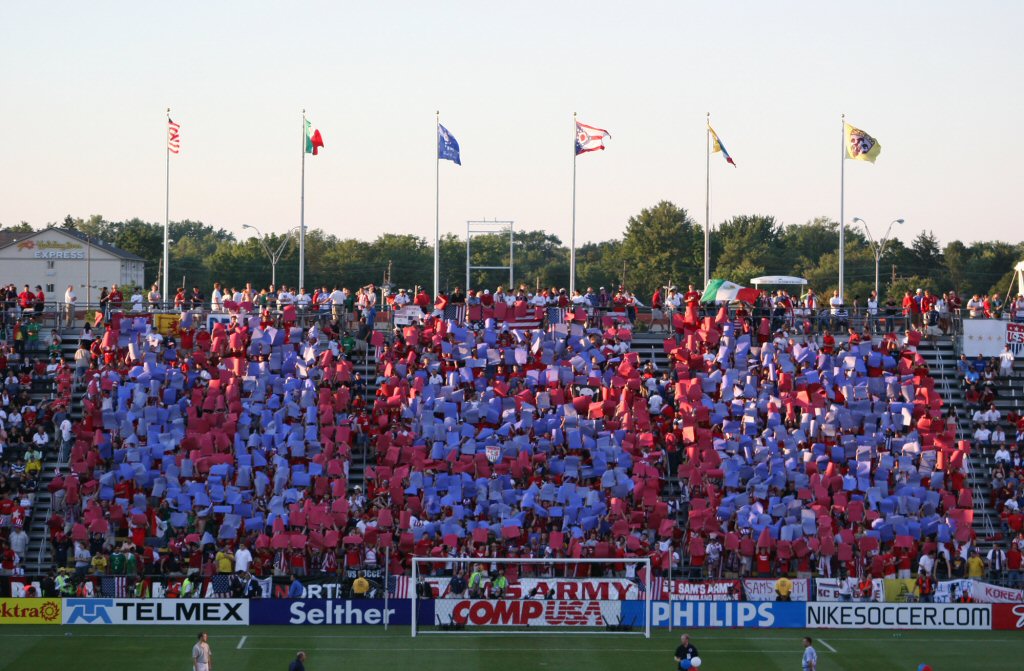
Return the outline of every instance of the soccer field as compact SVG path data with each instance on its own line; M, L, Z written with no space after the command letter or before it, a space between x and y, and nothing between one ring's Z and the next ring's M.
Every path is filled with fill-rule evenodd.
M657 630L651 640L633 635L493 635L457 634L410 637L408 627L397 627L386 634L378 627L328 627L264 626L256 627L209 627L214 671L285 671L297 650L306 650L309 671L371 668L452 671L475 669L499 671L579 669L589 671L623 671L631 669L674 669L673 655L680 631ZM919 663L929 663L935 671L975 669L989 671L1020 670L1024 656L1024 636L999 631L897 632L835 630L690 630L693 643L698 647L705 671L800 670L803 635L813 635L821 669L916 671ZM6 626L0 631L0 669L51 671L130 669L185 671L191 668L190 653L199 627L77 626L52 627Z

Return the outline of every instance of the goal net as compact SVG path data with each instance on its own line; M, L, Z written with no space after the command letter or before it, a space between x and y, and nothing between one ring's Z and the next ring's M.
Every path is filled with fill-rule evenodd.
M650 558L575 559L415 557L413 561L409 592L412 603L412 636L433 633L614 633L650 635L650 611L652 594Z

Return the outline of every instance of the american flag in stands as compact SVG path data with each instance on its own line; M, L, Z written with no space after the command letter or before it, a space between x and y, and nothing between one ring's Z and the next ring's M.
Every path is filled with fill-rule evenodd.
M388 578L388 592L390 598L409 598L409 592L410 580L408 576L400 575L390 575Z
M125 598L129 596L127 578L124 576L102 576L100 588L101 596L109 598Z
M227 594L231 592L231 574L215 574L212 578L211 583L213 594Z
M465 304L448 304L443 311L443 318L446 320L454 320L460 324L465 321L467 308Z
M546 314L547 324L552 325L565 323L565 310L557 307L552 307L547 309Z

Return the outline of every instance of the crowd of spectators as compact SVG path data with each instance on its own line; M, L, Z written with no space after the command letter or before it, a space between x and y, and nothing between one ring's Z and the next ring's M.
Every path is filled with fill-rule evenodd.
M22 573L27 556L29 538L25 528L34 505L44 461L54 456L60 448L60 436L71 431L66 417L71 393L71 371L62 358L60 336L54 335L47 340L41 338L39 317L45 298L40 287L33 293L27 286L19 295L13 284L3 288L3 319L0 323L0 576ZM51 428L56 428L56 441L51 436Z
M157 288L126 299L116 285L102 294L102 333L82 341L71 367L55 359L52 374L85 390L82 419L67 434L67 466L49 484L55 506L48 525L55 566L69 571L69 590L105 575L160 575L189 580L214 576L328 576L353 567L387 567L390 574L408 573L412 555L438 557L432 571L447 573L446 557L652 557L658 576L782 575L861 578L902 575L932 557L932 575L955 575L958 557L967 565L973 547L971 493L964 483L967 442L957 442L924 360L914 351L922 333L914 327L899 336L870 322L848 325L849 341L837 345L830 320L820 336L812 318L776 321L779 314L819 309L812 292L798 301L779 291L742 314L703 315L695 289L652 296L652 308L668 313L661 367L631 349L638 299L627 291L497 290L440 295L401 291L382 297L372 284L358 289L225 288L218 284L207 297L198 288L174 294L182 318L175 334L160 334L146 312L163 304ZM417 304L427 316L386 336L372 327L380 303L396 308ZM564 318L534 331L508 327L514 318L560 307ZM363 486L349 486L352 455L368 455ZM377 379L366 383L353 361L372 350ZM615 574L617 566L576 564L575 576ZM566 571L539 563L515 570L508 578ZM460 320L444 319L448 305L466 305ZM844 305L832 303L825 314L842 319Z

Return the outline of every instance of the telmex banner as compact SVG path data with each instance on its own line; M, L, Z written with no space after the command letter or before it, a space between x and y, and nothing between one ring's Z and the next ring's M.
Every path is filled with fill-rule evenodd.
M108 625L113 624L138 625L246 625L250 623L249 613L250 601L242 599L121 599L99 598L64 598L62 624Z

